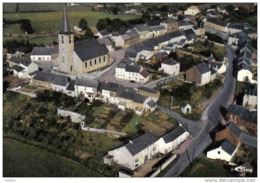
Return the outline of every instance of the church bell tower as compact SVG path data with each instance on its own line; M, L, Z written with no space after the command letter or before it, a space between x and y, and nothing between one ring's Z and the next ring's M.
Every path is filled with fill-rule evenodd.
M74 35L70 30L69 26L66 11L64 6L64 9L63 16L60 33L58 34L59 52L58 62L59 66L59 71L65 73L75 73L73 58L74 50Z

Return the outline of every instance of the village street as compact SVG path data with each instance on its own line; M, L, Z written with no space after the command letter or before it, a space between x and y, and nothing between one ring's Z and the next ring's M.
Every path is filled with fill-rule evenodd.
M235 90L236 80L233 75L233 60L235 57L234 51L227 45L227 54L228 60L226 76L224 86L222 90L206 109L203 113L200 122L196 122L182 119L174 113L170 113L163 109L161 110L165 111L174 118L181 119L180 123L186 123L188 131L191 130L191 134L195 134L193 141L188 143L187 146L184 142L183 146L185 146L186 152L180 155L179 159L170 169L164 176L167 177L171 177L180 175L185 168L201 153L203 152L212 141L209 134L219 123L224 121L222 116L220 112L220 106L227 107L231 103L234 96ZM194 124L199 124L205 127L199 127L194 130Z

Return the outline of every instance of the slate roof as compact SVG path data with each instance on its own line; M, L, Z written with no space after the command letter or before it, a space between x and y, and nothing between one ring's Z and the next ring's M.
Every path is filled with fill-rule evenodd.
M119 36L119 32L117 31L113 31L112 34L112 36Z
M29 54L32 55L49 55L58 54L58 48L44 47L34 47L31 53Z
M16 65L15 65L11 67L12 69L18 72L20 72L24 70L24 68L20 66Z
M156 94L156 93L159 91L155 89L142 86L143 87L139 87L138 90L142 90L148 92Z
M171 65L175 65L179 63L175 60L171 58L170 58L166 60L162 63L164 64Z
M122 39L127 40L133 39L140 36L136 30L137 29L131 29L130 31L125 33L125 34L122 35Z
M159 58L163 57L168 56L167 52L159 52L153 55L155 58Z
M67 85L69 81L69 77L61 75L55 75L54 79L52 83L52 84L62 86L66 86Z
M98 44L105 44L107 46L113 45L112 41L107 37L104 37L96 40L100 43Z
M150 31L149 30L149 26L147 25L138 25L136 26L135 27L138 32Z
M70 82L67 88L66 89L70 91L74 91L75 89L75 80L70 80Z
M210 72L210 70L208 66L205 62L203 62L201 63L196 65L196 67L201 74L203 74L209 72Z
M139 74L141 75L145 78L146 78L150 75L146 70L142 70Z
M102 30L98 32L103 36L106 36L110 34L106 29Z
M108 50L104 44L99 44L99 42L97 40L93 39L85 39L87 40L80 41L75 43L75 47L74 49L76 53L83 62L96 57L101 56L108 54L109 51Z
M120 68L124 68L124 70L127 66L127 64L123 62L121 62L115 67Z
M221 26L225 27L229 24L228 23L217 19L211 18L207 18L207 21L215 24Z
M156 102L155 102L152 100L151 100L146 104L150 105L148 106L152 108L155 107L157 105Z
M120 62L121 63L125 63L129 65L133 64L133 61L127 57L127 58L122 59Z
M158 25L154 26L150 26L149 30L152 31L159 31L166 30L166 28L162 25Z
M240 118L241 120L245 120L245 121L257 124L257 111L250 111L246 110L241 114Z
M231 132L237 137L239 137L242 132L236 124L232 121L231 121L228 126Z
M246 111L246 108L245 107L233 104L231 104L230 106L229 104L227 111L228 109L228 113L230 113L230 114L239 116L245 109Z
M9 59L12 63L13 62L19 65L20 64L24 65L25 66L29 66L32 62L24 57L21 58L13 56Z
M137 103L143 104L147 97L144 96L139 94L132 90L128 89L123 89L125 90L120 91L118 95L118 96L122 98L131 100Z
M194 23L190 21L180 21L178 25L179 25L179 27L183 26L187 26L194 25Z
M39 72L41 71L37 72L36 75L32 78L35 80L44 81L42 82L47 82L51 83L54 79L55 78L55 74L46 72Z
M127 65L126 67L126 71L129 72L139 73L141 69L141 66L139 65Z
M229 140L226 139L222 142L221 147L222 149L230 155L232 155L236 148L236 146L232 144Z
M61 29L60 33L63 34L70 34L70 30L67 16L65 7L64 5L63 19L62 20Z
M238 65L238 71L239 71L243 69L247 70L253 73L253 69L252 66L246 63L242 63Z
M243 30L244 29L244 25L240 24L236 24L230 23L230 25L229 23L227 27L229 28Z
M214 60L216 59L212 56L210 56L206 58L208 62L216 61Z
M120 84L109 82L103 82L101 83L100 84L100 89L98 90L105 90L114 92L118 92L119 90L122 86Z
M185 129L183 128L179 126L179 127L176 128L171 131L163 136L162 138L166 144L167 143L168 143L173 141L179 137L181 135L187 131L183 130Z
M94 88L98 89L98 81L89 79L84 79L78 78L80 79L76 79L75 84L75 85L80 86L82 86Z
M137 154L146 148L155 143L158 139L158 137L153 134L149 132L146 132L146 133L142 135L125 145L125 146L127 149L133 156Z

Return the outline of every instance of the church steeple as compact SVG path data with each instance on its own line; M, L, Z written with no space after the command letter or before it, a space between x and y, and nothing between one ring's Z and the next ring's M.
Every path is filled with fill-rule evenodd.
M60 34L70 34L71 33L69 27L67 16L65 7L64 5L63 20L62 18L61 30Z

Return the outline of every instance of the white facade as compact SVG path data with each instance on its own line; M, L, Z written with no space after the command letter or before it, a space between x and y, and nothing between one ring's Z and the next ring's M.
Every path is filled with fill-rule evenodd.
M199 13L200 13L200 10L195 6L190 6L185 12L184 10L184 15L189 15L194 16Z
M121 35L117 36L112 36L112 38L114 42L116 47L121 47L119 46L123 47L124 45L124 40Z
M102 95L104 98L104 102L108 102L114 104L118 104L119 102L117 96L113 96L112 93L115 93L107 90L102 89Z
M69 84L69 81L66 86L57 85L52 83L52 90L55 91L65 93L66 89Z
M137 54L135 58L135 62L136 62L141 59L143 60L147 60L151 58L153 55L154 54L153 51L145 50L143 50L138 53Z
M238 71L237 76L237 80L240 81L244 82L245 81L251 82L252 80L253 75L252 72L248 71L250 70L244 69L242 69Z
M51 61L52 59L51 60L51 55L31 55L30 57L32 61Z
M186 105L181 107L181 110L184 114L191 113L192 108L190 104L186 104Z
M228 45L238 45L239 38L235 37L228 37Z
M174 64L176 65L171 65L163 63L161 63L161 68L163 71L164 72L170 75L174 75L175 76L179 75L180 69L180 63Z
M16 75L16 77L25 79L27 78L31 78L31 76L29 74L33 72L38 71L38 69L39 69L37 64L33 63L31 63L27 66L22 64L23 63L18 64L11 62L9 62L9 66L11 67L17 65L23 68L25 70L18 72L14 70L13 69L14 75L15 77Z
M147 161L150 159L152 159L158 152L158 141L157 141L153 144L152 144L140 152L133 156L124 145L123 147L107 152L109 153L107 154L113 156L114 160L114 162L125 167L131 169L129 170L134 170L142 165Z
M216 159L223 160L229 162L231 161L237 150L237 146L235 150L232 154L227 153L225 150L223 150L221 146L217 148L207 152L207 158L212 159Z
M243 100L243 106L247 107L250 111L256 111L257 109L257 96L253 95L244 95Z
M136 72L128 72L123 68L116 67L115 70L115 74L116 78L120 79L124 79L125 80L138 82L143 83L145 83L149 81L150 76L146 77L143 77L140 73L143 70L142 67L139 73Z
M189 134L187 131L185 132L172 141L171 141L167 143L162 139L164 138L160 138L158 142L159 144L159 152L163 154L166 154L177 148L180 144L186 140L189 135Z
M95 88L90 87L86 86L81 86L75 85L75 95L78 96L79 96L81 92L83 94L85 98L87 98L91 101L94 99L97 93L97 89Z
M201 75L201 81L200 85L204 85L210 82L211 80L211 72L208 72Z
M226 71L226 65L224 64L223 63L219 69L217 69L217 74L224 74Z

